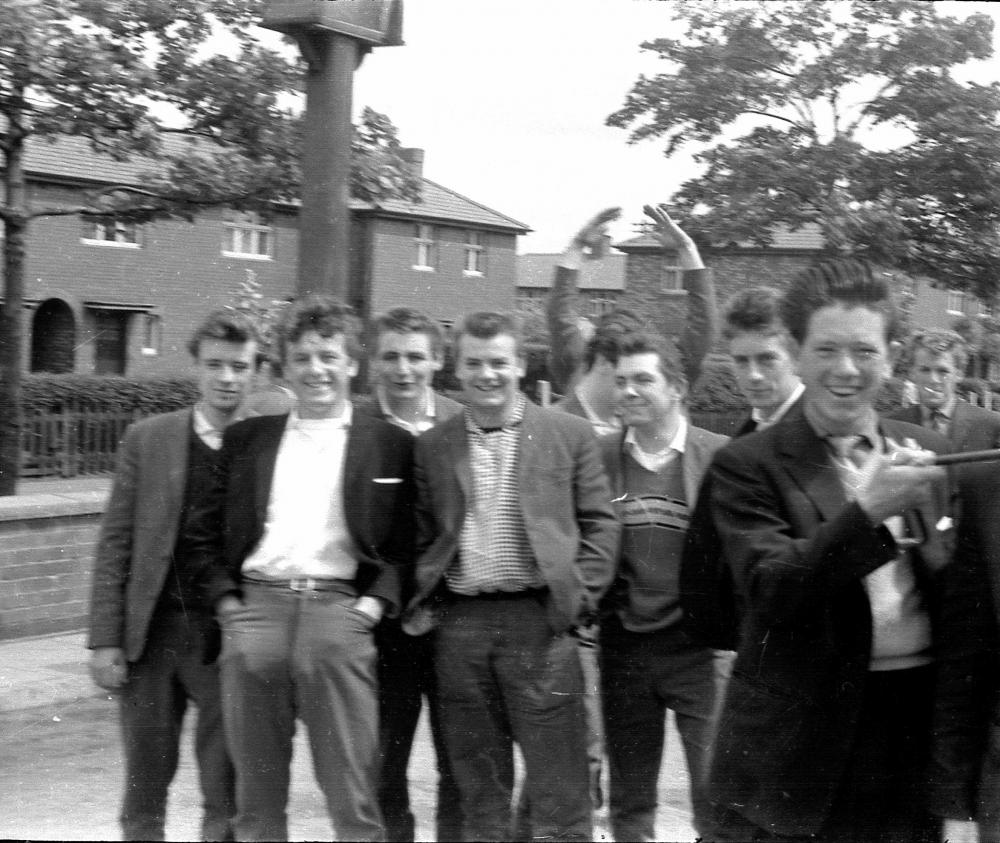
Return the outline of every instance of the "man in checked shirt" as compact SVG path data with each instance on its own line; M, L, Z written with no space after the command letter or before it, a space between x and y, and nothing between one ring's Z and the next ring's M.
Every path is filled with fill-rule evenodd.
M411 603L408 630L437 625L433 647L445 745L460 791L465 840L509 840L514 741L523 754L535 838L590 840L592 829L580 664L571 630L588 619L611 580L619 530L593 432L586 420L535 406L517 388L524 371L519 328L513 318L499 313L475 313L464 318L456 342L458 376L468 405L465 412L437 425L417 439L415 471L418 485L418 551L416 595Z

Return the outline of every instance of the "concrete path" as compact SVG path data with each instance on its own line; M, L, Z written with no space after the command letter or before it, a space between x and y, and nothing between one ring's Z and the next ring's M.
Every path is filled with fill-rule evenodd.
M0 839L120 840L117 820L123 777L115 698L92 685L87 672L84 634L71 634L0 642L0 791L3 809L0 813ZM290 840L330 839L331 831L324 805L314 781L305 737L301 729L296 739L289 810ZM677 733L670 728L660 780L660 807L656 836L663 841L693 841L689 816L686 773ZM184 735L180 768L171 789L167 834L169 840L195 840L199 834L200 799L189 734ZM410 765L410 790L419 841L432 841L436 780L435 761L426 722L420 724ZM605 816L598 816L595 831L598 840L610 840ZM184 728L189 733L192 719L189 715Z

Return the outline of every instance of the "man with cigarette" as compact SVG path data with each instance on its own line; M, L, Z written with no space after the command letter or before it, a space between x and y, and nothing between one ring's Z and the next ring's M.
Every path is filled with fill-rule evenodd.
M966 542L956 551L945 472L933 465L934 453L947 450L947 441L932 431L875 415L874 399L889 370L889 346L898 318L885 280L861 262L840 260L814 266L797 278L781 300L781 316L792 338L797 367L805 387L801 413L752 436L738 438L718 452L709 471L711 494L698 505L707 506L736 588L743 600L736 659L722 711L709 776L709 792L720 811L712 840L938 841L943 817L950 837L967 831L974 815L988 681L978 667L993 645L989 603L980 583L984 574L975 548Z

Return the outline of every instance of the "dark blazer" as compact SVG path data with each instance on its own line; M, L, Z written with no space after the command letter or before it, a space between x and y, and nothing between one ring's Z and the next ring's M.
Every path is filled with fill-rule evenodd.
M140 658L145 647L150 623L172 561L184 498L192 423L192 410L186 409L141 420L128 428L118 450L118 467L97 543L91 593L89 647L123 647L127 661L134 662Z
M549 590L547 605L549 622L555 632L563 632L597 610L598 601L613 579L620 528L611 504L611 496L593 432L587 422L566 413L541 408L528 401L520 428L518 467L521 510L530 545ZM417 591L411 605L414 614L427 614L442 587L444 572L456 556L466 512L466 501L473 485L464 415L459 414L427 431L416 440L416 478L418 493L418 532ZM425 631L431 620L418 620L407 628L412 632Z
M738 590L745 600L736 660L721 715L709 783L711 799L739 812L758 826L784 835L809 835L821 828L848 762L868 668L872 640L871 611L862 578L897 556L895 541L884 525L873 526L857 503L848 503L839 477L824 444L801 414L759 433L735 440L717 453L710 470L712 521ZM947 519L949 494L943 486L920 514L927 531L926 541L914 552L917 578L932 620L939 688L936 695L934 761L930 777L933 810L958 817L969 811L976 778L974 700L966 678L984 617L985 602L976 588L977 556L966 548L952 561L955 535ZM899 441L909 437L933 451L947 450L947 443L931 431L885 419L882 432Z
M412 437L403 430L380 420L355 413L348 435L343 474L343 498L347 525L358 552L357 593L384 598L390 604L389 615L397 613L400 607L400 568L412 564L413 526ZM192 515L192 560L198 565L207 598L212 604L228 593L240 594L241 566L262 538L278 449L289 415L256 417L236 424L225 430L218 483L206 497L206 504Z
M1000 466L995 461L954 466L954 471L962 512L959 528L965 542L978 549L983 559L992 597L995 625L1000 627ZM1000 672L997 646L986 652L984 662L974 675L985 680L992 716L980 791L979 815L984 824L981 833L984 839L995 839L1000 833L1000 695L996 690ZM1000 414L960 400L956 402L948 434L953 450L959 452L994 449L1000 447ZM923 421L920 406L914 405L895 413L892 417L919 424Z

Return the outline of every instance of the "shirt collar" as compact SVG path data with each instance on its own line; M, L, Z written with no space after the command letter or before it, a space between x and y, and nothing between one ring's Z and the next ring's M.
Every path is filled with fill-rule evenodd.
M935 415L941 416L950 421L953 417L955 405L955 397L953 396L949 402L945 406L933 409L920 405L921 417L925 423L935 417Z
M300 429L310 427L325 426L336 429L347 429L351 426L353 415L353 404L348 400L341 415L332 418L316 419L302 419L295 407L289 412L288 428Z
M790 408L801 396L805 388L804 384L800 382L781 405L771 414L766 419L760 409L754 408L751 413L751 418L757 425L757 430L768 427L778 422L787 412Z
M513 411L505 421L502 426L502 430L506 432L517 428L521 423L523 419L525 411L527 399L523 393L519 393L518 398ZM473 416L470 408L466 406L464 413L465 427L468 432L481 434L486 432L476 421Z
M408 427L412 427L411 423L405 421L395 414L390 407L384 387L380 384L377 384L375 390L377 399L382 413L390 420ZM431 386L425 387L425 403L424 416L428 419L436 419L436 407L435 394Z
M851 435L866 437L873 448L880 451L881 438L878 427L878 415L872 407L868 416ZM808 424L817 436L825 441L834 438L841 438L839 434L832 433L816 419L809 405L804 404L804 415Z
M685 452L686 440L688 434L689 424L686 418L682 415L679 420L677 429L668 446L659 453L664 453L668 451L675 451L682 454ZM624 443L627 449L643 450L638 443L635 434L634 429L630 427L625 434Z
M193 409L193 428L196 435L207 445L214 450L218 450L221 446L223 433L223 429L213 425L197 405L196 405Z

